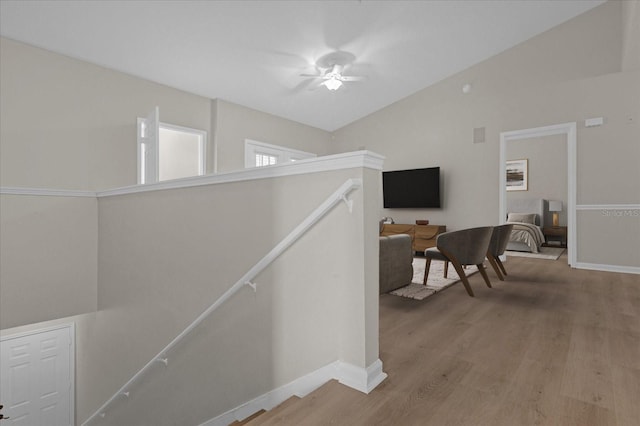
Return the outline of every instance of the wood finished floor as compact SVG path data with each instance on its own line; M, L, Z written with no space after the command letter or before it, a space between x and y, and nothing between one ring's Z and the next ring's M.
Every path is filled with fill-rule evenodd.
M389 295L380 296L380 358L389 377L368 396L332 381L304 398L275 409L252 420L248 425L367 425L483 425L500 426L536 425L571 426L608 425L631 426L640 425L640 275L622 274L569 269L565 255L556 261L511 257L505 265L509 274L505 282L500 282L493 271L488 271L494 288L486 288L479 273L469 278L477 297L469 298L460 283L422 302Z

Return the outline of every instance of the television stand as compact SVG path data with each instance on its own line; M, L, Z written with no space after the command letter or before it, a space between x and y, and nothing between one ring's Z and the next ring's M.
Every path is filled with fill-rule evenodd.
M401 224L384 224L380 236L386 236L400 234L407 234L411 236L413 251L423 253L428 248L436 246L436 241L437 235L446 231L446 226L440 225L423 225Z

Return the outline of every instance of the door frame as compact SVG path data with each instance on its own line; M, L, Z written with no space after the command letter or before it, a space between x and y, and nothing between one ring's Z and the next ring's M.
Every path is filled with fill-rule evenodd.
M75 366L75 339L76 335L75 330L75 322L71 322L48 327L25 331L7 335L0 336L0 342L29 336L69 328L70 341L69 352L70 350L69 363L70 384L69 393L69 407L71 424L76 424L75 417Z
M568 263L571 267L575 267L577 256L576 250L577 246L576 229L577 231L576 214L577 188L577 127L576 122L570 122L559 124L541 127L502 132L500 134L499 196L499 212L500 216L498 224L506 223L506 147L508 142L532 138L556 135L566 135L567 149L567 181L568 185L567 204L567 216L568 238L567 244L568 256Z

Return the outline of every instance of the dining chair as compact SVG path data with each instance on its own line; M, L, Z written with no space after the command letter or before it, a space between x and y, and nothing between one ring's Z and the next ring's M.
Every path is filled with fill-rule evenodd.
M488 249L492 234L493 227L484 227L472 228L456 231L446 232L438 235L436 242L436 247L428 248L425 252L426 262L423 283L426 286L428 277L430 266L432 260L439 260L445 262L445 278L449 262L453 265L461 280L469 296L474 297L474 295L463 267L467 265L476 265L486 284L490 288L492 287L489 279L483 264Z

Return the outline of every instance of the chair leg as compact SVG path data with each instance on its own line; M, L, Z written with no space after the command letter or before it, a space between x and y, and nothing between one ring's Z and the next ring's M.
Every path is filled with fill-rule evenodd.
M489 288L492 288L492 286L489 280L489 278L487 274L483 264L478 264L477 267L483 277L486 284Z
M444 278L448 278L448 272L449 262L447 261L445 261L444 270Z
M474 297L474 294L472 289L461 265L456 261L452 260L451 264L452 263L462 282L467 292L470 297Z
M497 257L495 258L498 265L502 271L502 272L504 276L508 275L504 266L499 257Z
M499 279L499 280L504 281L504 278L502 274L501 269L498 265L496 261L497 258L492 255L487 255L487 258L489 262L495 271Z
M424 277L423 280L423 285L427 286L427 282L430 268L431 259L429 258L428 258L426 260Z

